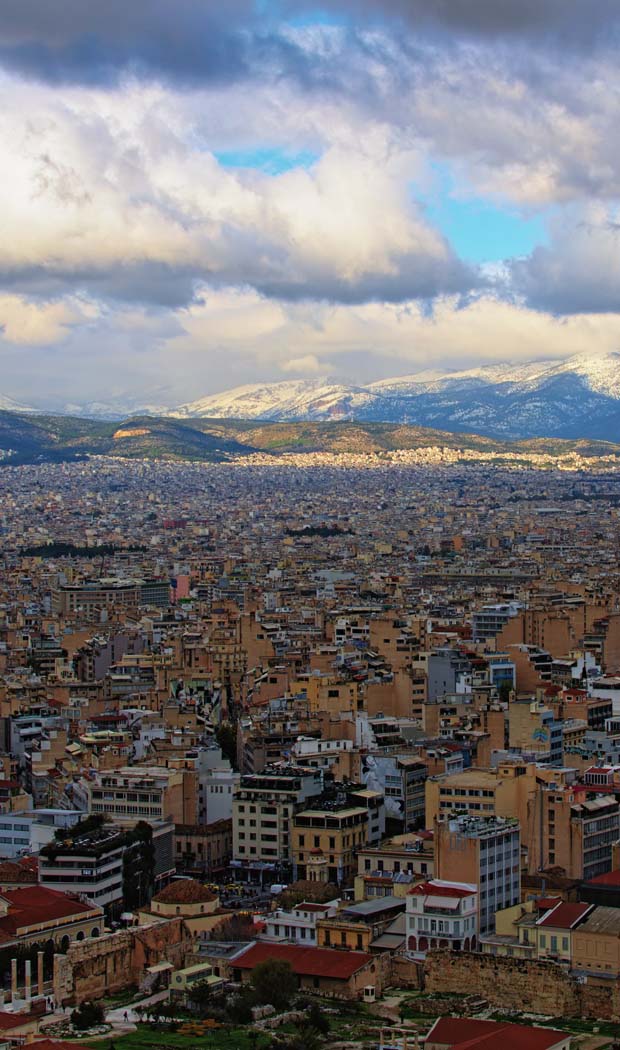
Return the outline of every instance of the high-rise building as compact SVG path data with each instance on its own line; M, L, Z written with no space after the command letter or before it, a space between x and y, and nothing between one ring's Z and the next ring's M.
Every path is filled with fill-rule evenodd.
M458 882L476 886L478 893L478 929L481 937L493 931L495 927L495 914L498 910L511 907L520 901L520 828L516 819L473 817L464 815L437 822L435 826L435 868L436 878L449 883Z

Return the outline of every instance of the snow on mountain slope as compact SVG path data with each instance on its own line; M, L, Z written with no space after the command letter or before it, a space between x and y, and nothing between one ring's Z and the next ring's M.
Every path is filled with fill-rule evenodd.
M35 413L37 410L27 405L22 404L7 396L0 395L0 411Z
M220 418L237 418L271 420L315 419L343 419L352 418L356 410L362 410L367 403L373 401L373 394L364 388L358 388L337 384L330 384L325 380L293 380L267 384L245 385L180 406L173 414L183 418L194 416Z
M236 418L292 421L351 420L417 424L455 432L473 431L491 436L510 438L545 436L620 439L620 353L611 352L606 355L573 357L565 361L549 360L530 363L491 365L457 371L426 370L409 376L378 381L363 387L330 383L326 380L296 380L243 386L186 404L170 413L180 417Z
M383 396L429 393L475 383L493 386L507 384L512 392L536 388L548 380L570 374L580 376L586 384L588 389L620 400L620 353L611 352L604 355L588 356L584 355L574 356L563 361L550 360L520 364L494 364L466 370L441 372L430 370L399 378L381 380L369 385L368 389Z

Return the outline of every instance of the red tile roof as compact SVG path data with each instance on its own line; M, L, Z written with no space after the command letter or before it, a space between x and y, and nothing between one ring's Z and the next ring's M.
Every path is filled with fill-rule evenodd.
M0 886L9 883L36 884L37 880L36 872L15 861L8 860L0 861Z
M453 898L462 898L471 896L476 892L475 888L467 889L461 886L453 885L441 885L432 881L428 881L417 885L407 892L410 894Z
M561 897L542 897L535 900L535 905L538 911L546 911L554 907L561 902Z
M572 928L580 921L585 918L594 905L586 903L570 903L562 902L556 906L537 921L537 925L541 927L549 927L568 930Z
M614 869L616 870L604 873L589 880L589 884L593 884L605 886L613 886L615 887L620 886L620 869Z
M71 1041L67 1041L47 1038L35 1038L31 1044L27 1044L35 1050L87 1050L86 1045Z
M549 1050L567 1038L567 1033L552 1029L532 1027L477 1019L441 1017L437 1020L428 1034L426 1041L430 1044L441 1044L456 1050L471 1050L478 1047L482 1050Z
M17 1028L30 1023L35 1019L37 1019L28 1014L12 1013L0 1011L0 1031L6 1031Z
M349 980L354 973L375 960L374 956L364 952L348 951L263 942L254 944L232 960L232 967L249 971L262 962L275 959L288 962L294 973L300 976L313 976L341 980Z
M194 879L179 879L170 883L153 898L154 903L179 904L211 903L216 900L216 895L200 882Z
M0 918L0 935L15 935L18 930L26 926L32 926L52 920L58 920L91 911L100 910L90 904L64 893L38 885L2 891L0 896L10 903L8 914Z

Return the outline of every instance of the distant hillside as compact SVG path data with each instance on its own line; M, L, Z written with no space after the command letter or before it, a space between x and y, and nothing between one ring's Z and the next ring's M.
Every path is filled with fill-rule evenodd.
M5 465L74 460L91 455L104 455L132 459L161 459L182 461L227 462L258 452L275 457L292 452L354 453L359 454L421 449L433 446L490 453L541 453L559 455L574 451L584 456L620 455L620 445L596 440L535 439L517 442L501 441L474 434L456 434L425 427L385 423L338 422L258 423L254 420L180 419L165 417L135 416L121 423L62 416L26 415L0 411L0 451Z

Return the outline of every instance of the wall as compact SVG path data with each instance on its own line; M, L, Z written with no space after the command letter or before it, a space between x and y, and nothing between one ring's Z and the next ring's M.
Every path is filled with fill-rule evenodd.
M57 1002L78 1005L86 1000L94 1000L120 991L132 984L138 984L146 969L163 960L169 960L175 969L182 968L191 946L191 939L183 920L175 918L152 926L121 931L92 940L72 943L65 955L56 955L54 959L54 994Z
M616 1021L620 1021L620 981L607 980L604 984L589 983L581 984L564 969L553 963L467 953L452 953L448 951L433 951L428 953L425 963L425 990L430 993L472 994L481 996L492 1005L519 1011L529 1011L551 1016L580 1017Z

